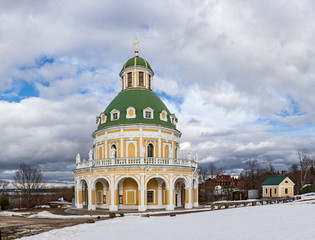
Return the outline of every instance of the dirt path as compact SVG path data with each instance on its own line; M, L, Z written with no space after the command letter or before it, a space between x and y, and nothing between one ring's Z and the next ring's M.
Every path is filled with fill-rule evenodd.
M86 223L86 221L92 219L96 221L107 219L107 217L103 217L99 219L94 217L95 218L77 218L63 219L29 218L17 216L1 216L0 221L0 228L1 232L2 240L13 239L20 238L21 237L34 235L43 232L65 227Z

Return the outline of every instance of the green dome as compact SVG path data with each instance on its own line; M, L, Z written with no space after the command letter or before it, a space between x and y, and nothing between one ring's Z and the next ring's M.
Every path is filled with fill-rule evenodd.
M121 71L121 72L127 68L130 67L136 66L140 66L145 67L152 71L153 74L153 70L152 70L150 65L145 59L138 56L134 56L136 57L131 58L128 60L126 62L123 66L122 70Z
M147 124L160 125L166 127L176 129L176 126L171 123L170 112L166 106L157 95L153 92L149 90L145 89L130 89L121 92L115 97L105 110L104 113L106 116L106 122L102 124L101 121L99 121L97 130L113 126L124 124L140 124L138 123ZM143 110L149 107L154 110L153 115L153 119L144 118L143 114ZM134 107L136 116L135 118L126 118L126 112L128 107ZM111 111L115 109L120 111L120 115L118 120L111 120ZM160 114L164 109L167 113L167 121L160 120Z

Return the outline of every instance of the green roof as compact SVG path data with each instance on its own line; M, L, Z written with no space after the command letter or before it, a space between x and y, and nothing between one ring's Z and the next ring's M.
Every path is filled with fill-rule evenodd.
M176 129L176 126L171 123L170 116L170 112L166 106L156 94L150 90L146 89L137 89L135 88L122 91L116 96L108 106L103 113L105 114L107 119L105 123L101 124L100 120L97 130L113 126L124 124L140 124L138 123L147 124L159 125L170 128ZM143 109L147 108L148 107L154 110L153 115L153 119L147 119L143 117ZM136 111L136 118L126 118L126 111L128 107L133 107ZM115 109L119 110L120 114L119 119L111 121L111 114L110 112ZM160 114L164 109L167 113L167 121L160 120Z
M145 67L152 71L153 73L153 70L152 70L150 65L145 59L138 56L134 56L136 57L131 58L128 60L126 62L123 66L122 70L120 71L122 71L127 68L129 67L136 66L140 66Z
M271 177L266 180L261 184L263 185L278 185L286 178L288 177L286 176L279 176L277 177Z

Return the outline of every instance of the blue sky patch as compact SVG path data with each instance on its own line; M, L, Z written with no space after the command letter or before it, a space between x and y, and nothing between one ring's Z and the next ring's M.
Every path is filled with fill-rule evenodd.
M281 118L285 118L291 116L299 116L304 115L307 113L301 111L299 103L291 96L290 95L286 97L289 103L289 105L286 109L282 109L281 112L276 114L277 115L283 117Z
M23 99L31 97L39 97L39 92L38 90L33 83L30 83L22 80L15 84L14 83L14 88L10 89L11 90L6 91L0 95L0 100L2 100L10 102L19 102Z

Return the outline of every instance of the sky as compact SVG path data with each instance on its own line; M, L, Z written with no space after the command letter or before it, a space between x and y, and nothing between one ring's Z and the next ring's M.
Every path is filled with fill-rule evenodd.
M244 162L249 159L259 159L263 168L266 159L270 159L277 170L288 170L291 165L298 162L297 150L303 148L315 151L315 68L314 64L315 20L315 2L310 0L291 1L287 0L246 1L221 0L153 1L89 0L14 1L1 0L0 8L0 179L12 179L15 171L22 162L41 168L48 183L60 185L73 183L73 172L77 152L85 159L93 144L92 133L96 128L96 118L121 90L119 73L124 63L134 55L134 40L139 39L139 55L149 62L154 72L153 89L179 119L178 128L182 133L181 142L181 157L186 159L188 150L199 154L199 164L206 165L213 162L226 173L239 174L244 167Z

